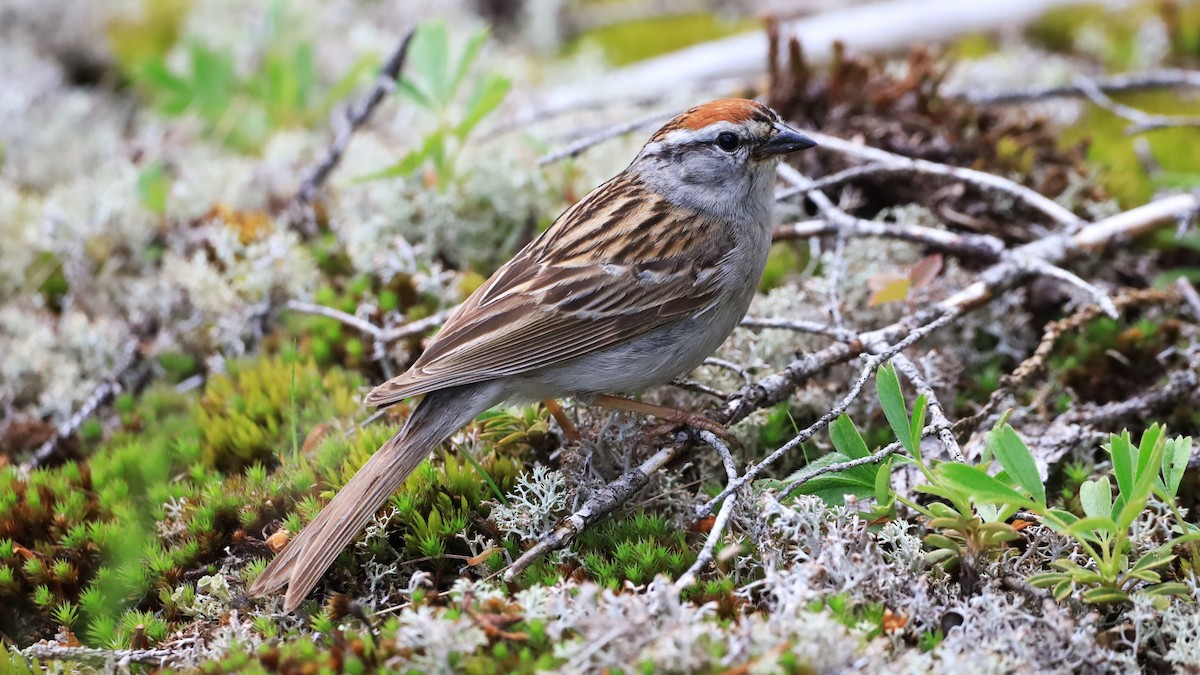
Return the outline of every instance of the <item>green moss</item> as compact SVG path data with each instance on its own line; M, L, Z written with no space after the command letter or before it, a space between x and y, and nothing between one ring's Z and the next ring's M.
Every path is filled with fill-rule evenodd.
M215 377L207 384L197 415L202 434L203 463L224 470L238 470L255 463L273 462L289 447L294 432L332 418L349 416L360 409L357 390L361 380L341 370L321 371L310 361L295 363L279 357L269 357L254 361L230 363L228 375Z

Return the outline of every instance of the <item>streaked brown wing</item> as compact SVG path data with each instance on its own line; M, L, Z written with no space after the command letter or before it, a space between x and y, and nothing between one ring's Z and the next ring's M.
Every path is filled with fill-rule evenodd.
M433 390L509 376L550 366L623 342L680 318L696 313L717 302L720 278L718 265L730 246L723 238L724 229L702 216L670 204L624 173L598 188L568 210L548 230L502 267L453 314L409 371L375 388L366 399L369 405L385 405Z

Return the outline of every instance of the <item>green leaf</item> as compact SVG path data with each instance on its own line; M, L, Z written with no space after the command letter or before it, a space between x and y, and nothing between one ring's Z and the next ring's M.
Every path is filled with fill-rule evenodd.
M891 464L890 460L885 460L879 467L876 473L874 487L874 493L876 502L881 506L888 507L895 501L895 496L891 488Z
M1083 593L1083 599L1085 603L1094 604L1104 604L1124 602L1128 602L1130 598L1128 594L1116 588L1103 587L1089 589Z
M360 182L398 177L407 177L423 164L434 152L436 147L440 147L444 136L441 132L435 132L426 137L425 142L421 148L409 152L398 163L381 170L355 179Z
M816 495L829 504L844 504L844 495L849 494L862 498L871 496L875 488L875 473L879 467L868 465L864 465L843 471L820 475L797 486L792 492L800 494ZM851 459L838 451L822 456L783 481L785 486L803 480L814 471L833 464L847 461Z
M511 88L511 80L492 72L483 77L476 86L472 96L468 103L466 115L455 131L457 137L464 140L479 122L498 107Z
M481 29L470 38L460 57L457 68L450 87L450 96L456 95L467 74L477 58L480 51L488 37L488 29Z
M1097 518L1101 517L1111 519L1113 510L1111 484L1106 476L1096 480L1089 480L1081 484L1079 492L1080 501L1086 516Z
M876 375L876 384L877 394L885 415L893 432L897 438L914 458L919 458L919 446L914 446L911 437L908 417L905 403L894 368L890 363L878 368Z
M1173 501L1190 459L1192 452L1192 437L1176 437L1168 442L1164 450L1161 472L1162 476L1157 485L1161 497L1166 501Z
M1180 582L1165 582L1160 584L1149 586L1138 591L1138 593L1152 596L1159 595L1183 595L1189 591L1188 585Z
M938 465L937 470L945 483L972 496L976 500L1010 505L1022 508L1028 508L1036 506L1034 502L988 474L980 468L955 462L947 462Z
M1159 424L1155 423L1145 430L1140 440L1138 451L1138 464L1135 476L1140 480L1147 472L1154 472L1156 476L1161 467L1158 462L1152 462L1152 459L1160 448L1165 449L1165 428Z
M1046 503L1045 489L1032 453L1010 425L1006 424L988 434L987 445L1011 479L1033 497L1036 502L1044 507Z
M1111 518L1112 517L1089 517L1081 519L1071 524L1066 530L1066 534L1076 537L1080 537L1094 532L1115 535L1117 531L1116 525Z
M919 449L923 435L927 408L927 396L923 393L919 395L914 404L912 418L909 425L909 431L911 446Z
M836 450L849 458L854 459L865 457L870 454L866 445L851 419L843 413L829 426L829 431L832 442Z
M1135 468L1134 449L1131 443L1128 430L1120 435L1114 435L1110 436L1109 451L1112 458L1113 472L1116 479L1119 494L1126 497L1132 493L1135 480Z
M409 99L413 102L424 108L431 110L435 110L435 105L426 93L421 90L418 86L407 79L400 79L396 85L398 94Z
M1120 511L1117 520L1118 527L1122 530L1127 530L1140 513L1144 511L1147 503L1158 479L1158 475L1165 449L1165 443L1161 442L1161 433L1156 434L1152 433L1158 425L1153 425L1143 437L1143 445L1145 449L1145 457L1139 457L1139 466L1144 466L1145 470L1138 475L1132 489ZM1146 443L1146 435L1151 435L1151 443Z
M409 65L413 72L418 74L427 86L431 98L438 104L443 107L449 104L451 99L451 79L448 71L449 61L449 37L445 23L441 21L431 21L421 25L414 36L408 53Z

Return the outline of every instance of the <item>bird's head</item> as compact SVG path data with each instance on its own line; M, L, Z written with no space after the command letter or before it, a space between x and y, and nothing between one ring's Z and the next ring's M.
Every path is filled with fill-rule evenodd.
M723 215L736 218L744 216L737 211L748 206L767 208L772 197L776 164L783 155L814 146L815 142L782 122L779 115L766 105L748 99L721 99L694 107L672 119L653 135L630 167L648 184L673 202L707 212L734 211Z

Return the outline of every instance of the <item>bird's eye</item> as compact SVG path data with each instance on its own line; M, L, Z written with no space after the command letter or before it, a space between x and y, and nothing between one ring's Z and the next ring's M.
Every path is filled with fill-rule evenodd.
M722 132L717 137L716 142L718 146L723 150L731 153L738 149L740 144L740 140L738 136L731 132Z

